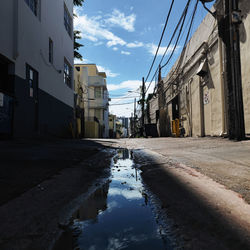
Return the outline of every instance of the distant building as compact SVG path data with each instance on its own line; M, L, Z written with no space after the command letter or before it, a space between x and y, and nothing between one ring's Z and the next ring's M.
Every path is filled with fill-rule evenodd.
M73 82L73 76L72 72L73 66L73 0L59 0L55 1L47 0L9 0L0 2L0 76L0 116L4 119L0 119L0 134L10 134L20 137L27 137L45 135L69 136L73 127L73 111L74 105Z
M129 125L129 118L125 117L118 117L117 119L119 120L122 128L121 129L121 137L128 137Z
M76 64L74 68L75 84L75 90L81 88L82 94L81 92L82 105L84 108L84 124L85 128L84 135L85 137L98 138L109 138L109 122L108 118L109 104L109 96L107 88L106 80L106 76L105 72L99 72L95 64Z
M109 114L109 138L116 138L116 116L111 114Z

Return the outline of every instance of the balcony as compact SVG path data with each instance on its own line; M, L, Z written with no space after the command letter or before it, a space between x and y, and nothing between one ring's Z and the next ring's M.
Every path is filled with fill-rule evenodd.
M98 86L107 88L106 87L106 81L103 77L97 76L89 76L88 79L88 85L91 86Z
M108 107L107 103L108 105L107 99L97 98L94 100L89 101L89 108L102 108L104 109Z

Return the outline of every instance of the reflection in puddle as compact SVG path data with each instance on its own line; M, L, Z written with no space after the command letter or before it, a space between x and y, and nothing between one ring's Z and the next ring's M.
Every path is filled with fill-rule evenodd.
M69 236L71 243L71 247L67 246L61 241L60 247L54 249L87 249L91 250L116 249L171 249L168 239L164 239L158 224L156 222L155 216L153 212L153 207L140 179L140 175L136 167L133 162L133 152L125 149L118 151L117 155L113 158L112 168L112 179L100 188L95 191L73 215L73 225L70 230L70 237L69 232L63 236L64 240Z

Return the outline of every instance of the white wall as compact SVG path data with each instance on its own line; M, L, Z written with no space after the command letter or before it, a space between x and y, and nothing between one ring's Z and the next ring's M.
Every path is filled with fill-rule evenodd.
M15 74L24 79L26 78L26 63L27 63L39 72L39 88L73 108L73 70L72 73L72 89L65 85L63 79L64 58L65 56L73 68L73 34L71 39L64 26L64 1L62 0L53 1L49 0L41 0L41 15L36 17L24 0L10 0L6 1L1 1L0 16L0 33L5 35L0 37L0 53L7 57L15 62ZM13 43L14 39L13 30L15 19L13 13L15 2L18 2L18 53L19 55L15 61L13 57L14 51L14 47ZM49 37L54 41L54 62L52 66L48 61ZM64 0L67 7L73 19L73 0ZM60 69L61 73L58 72Z

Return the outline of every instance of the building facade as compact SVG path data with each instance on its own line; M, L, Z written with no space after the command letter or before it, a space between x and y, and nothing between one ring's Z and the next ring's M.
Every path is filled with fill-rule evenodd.
M0 13L0 31L2 35L0 37L0 69L1 73L0 82L0 95L5 101L0 103L1 117L9 118L5 115L9 112L10 116L11 132L14 136L19 136L23 137L30 136L48 135L65 136L70 135L70 131L73 125L73 111L74 105L73 82L73 16L73 0L59 0L55 1L45 0L9 0L1 2ZM0 123L0 130L4 130L3 118Z
M85 133L84 137L97 138L109 138L109 120L108 116L109 110L109 96L107 88L106 77L105 72L99 72L95 64L75 64L74 71L75 81L75 85L82 88L82 100L84 107Z
M116 115L109 114L109 138L116 138Z
M151 120L155 117L159 118L157 122L158 130L160 136L169 136L173 135L180 136L228 136L228 114L235 111L229 110L228 103L228 99L226 57L225 45L218 31L218 21L209 13L194 34L187 45L182 52L179 58L166 77L159 82L157 88L158 109L153 108L155 100L149 101L149 106L151 110L148 116ZM241 0L238 5L242 15L242 22L239 26L240 34L241 69L242 73L242 81L245 129L246 134L250 134L250 83L249 79L250 75L250 64L247 62L250 55L250 41L249 37L250 33L250 2L246 0ZM216 9L219 13L221 6L221 1L217 1Z

